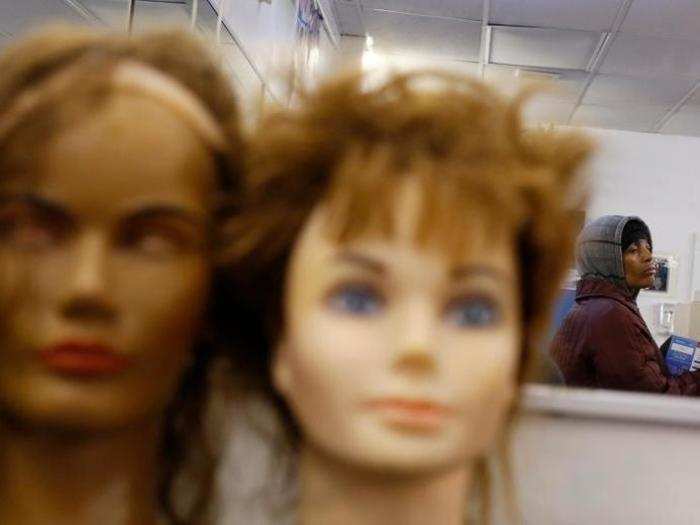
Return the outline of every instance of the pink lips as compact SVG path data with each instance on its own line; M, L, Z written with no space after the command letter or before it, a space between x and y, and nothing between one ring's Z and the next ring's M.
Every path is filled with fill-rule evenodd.
M381 398L372 400L366 403L366 407L380 413L391 425L410 430L432 432L440 429L448 416L453 415L453 409L441 403L429 400L419 399L393 398Z
M39 354L40 358L49 369L61 374L87 377L116 375L130 366L130 359L118 354L113 348L100 343L80 341L65 341L42 349Z

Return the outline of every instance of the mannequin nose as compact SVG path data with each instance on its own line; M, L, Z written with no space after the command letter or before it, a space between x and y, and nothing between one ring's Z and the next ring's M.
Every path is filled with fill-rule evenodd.
M426 374L434 371L436 367L435 342L436 337L435 330L435 319L430 305L419 301L414 301L399 311L396 325L397 343L397 348L395 364L396 369L405 373L418 374Z
M114 310L107 299L108 292L106 280L106 269L109 255L107 241L100 233L87 232L76 239L67 276L67 292L62 305L62 313L65 318L76 320L99 320L104 321L111 320L114 316Z

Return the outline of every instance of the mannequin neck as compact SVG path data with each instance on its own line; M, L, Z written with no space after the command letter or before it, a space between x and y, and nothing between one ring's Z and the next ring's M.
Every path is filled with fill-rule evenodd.
M340 463L319 450L304 445L300 459L300 498L299 525L318 525L330 523L337 525L385 525L389 523L400 523L406 525L418 525L428 523L439 523L443 525L462 525L467 511L473 471L472 467L464 465L451 470L427 473L382 473Z
M153 525L157 523L158 507L156 497L160 421L112 432L72 432L23 427L0 420L0 523L11 523L15 525L36 525L49 523L56 525Z

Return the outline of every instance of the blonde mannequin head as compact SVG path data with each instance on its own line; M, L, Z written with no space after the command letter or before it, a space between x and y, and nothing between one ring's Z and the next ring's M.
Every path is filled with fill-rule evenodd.
M248 378L277 399L293 435L318 452L347 465L399 475L440 471L482 459L499 437L517 399L517 387L526 376L535 345L547 323L550 305L571 256L573 235L570 218L576 174L591 148L580 136L524 129L519 118L523 99L508 101L478 81L440 73L396 74L378 87L367 88L361 75L350 75L330 82L302 100L297 109L275 113L262 122L252 142L247 193L242 212L229 226L231 241L226 255L250 308L249 350L242 360Z

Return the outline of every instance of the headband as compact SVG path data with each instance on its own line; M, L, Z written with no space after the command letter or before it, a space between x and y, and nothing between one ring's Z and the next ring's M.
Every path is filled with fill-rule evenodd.
M222 129L211 113L191 90L172 77L152 67L134 60L120 62L113 70L109 84L120 90L146 96L163 105L175 113L209 146L217 152L223 151L226 146L226 140ZM22 93L10 107L0 121L0 138L45 100L46 95L57 94L71 87L74 75L72 69L54 76L34 88Z

